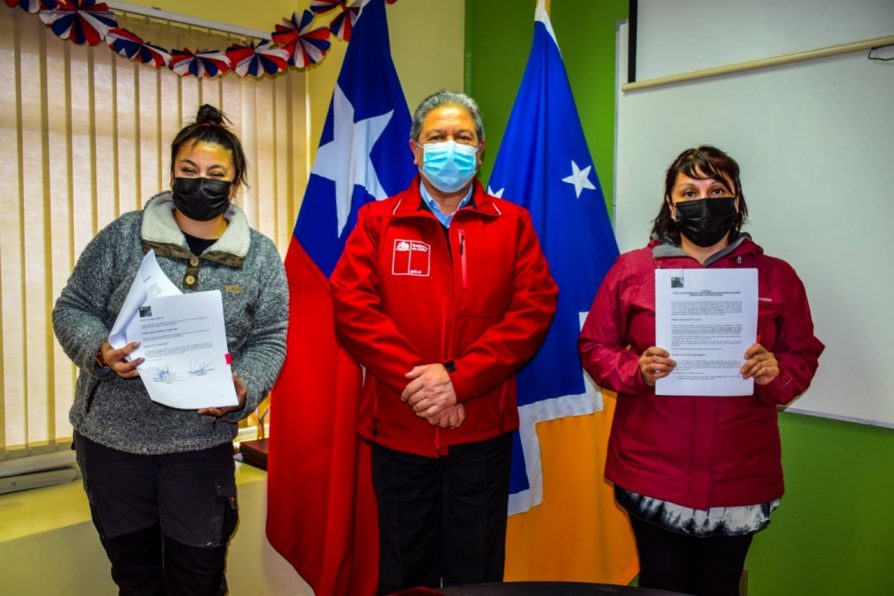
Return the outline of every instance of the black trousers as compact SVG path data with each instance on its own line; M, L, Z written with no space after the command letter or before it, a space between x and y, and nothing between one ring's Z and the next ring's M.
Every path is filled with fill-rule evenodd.
M380 559L378 591L384 594L419 586L434 588L459 584L502 581L505 555L505 538L512 435L506 434L493 439L450 447L447 455L435 458L423 457L372 445L372 476L378 504Z
M225 568L227 545L238 519L232 445L228 443L205 450L152 456L126 453L100 445L76 433L74 443L94 523L112 566L112 575L121 595L217 595L226 593Z
M630 519L633 529L640 561L639 586L705 596L739 596L738 587L746 556L754 533L738 536L695 537L674 533L630 515Z

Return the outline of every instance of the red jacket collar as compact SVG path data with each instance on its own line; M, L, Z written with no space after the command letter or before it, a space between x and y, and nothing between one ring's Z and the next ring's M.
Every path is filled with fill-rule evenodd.
M416 217L424 213L429 213L427 209L423 207L423 201L419 188L421 177L417 174L407 189L395 196L396 204L393 209L393 214L397 217ZM503 211L498 203L498 198L488 194L476 176L473 182L473 193L471 202L462 210L475 212L485 216L495 217L502 215Z

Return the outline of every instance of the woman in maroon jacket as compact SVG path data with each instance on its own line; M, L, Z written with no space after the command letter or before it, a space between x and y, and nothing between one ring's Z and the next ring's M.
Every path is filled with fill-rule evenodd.
M767 525L784 491L776 406L788 404L809 387L824 346L815 336L804 286L790 265L768 255L740 229L747 212L736 162L724 152L709 145L682 152L666 172L665 195L648 246L622 255L604 279L582 331L579 346L584 366L597 384L619 394L608 450L606 477L615 484L616 499L629 513L640 557L640 585L697 594L738 594L738 583L753 534ZM758 270L758 340L744 353L741 375L754 380L754 394L740 397L656 397L655 380L671 375L676 364L671 353L655 344L655 270L659 268L753 268Z

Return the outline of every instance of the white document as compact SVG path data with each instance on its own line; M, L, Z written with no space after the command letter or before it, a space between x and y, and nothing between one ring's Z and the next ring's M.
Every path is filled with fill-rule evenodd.
M743 380L739 370L745 360L744 353L756 341L757 321L757 292L758 278L756 269L657 269L655 275L656 345L667 350L677 365L669 376L656 380L656 394L672 396L740 396L753 394L753 379Z
M139 350L145 361L139 366L140 376L152 400L174 408L191 409L210 407L237 406L238 402L233 381L226 335L221 294L218 290L167 296L156 296L140 309L134 329L135 339L142 342Z
M161 269L155 257L154 250L150 250L144 258L111 330L108 340L111 346L116 349L120 349L136 339L135 328L140 308L146 305L149 299L157 296L176 295L181 294L180 290L174 285ZM133 352L131 358L136 358L141 355Z

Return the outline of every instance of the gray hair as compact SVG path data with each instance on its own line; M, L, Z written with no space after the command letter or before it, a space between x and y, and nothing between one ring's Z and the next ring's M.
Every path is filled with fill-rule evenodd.
M411 140L418 141L424 120L432 110L445 105L454 105L465 109L472 118L478 138L480 143L485 140L485 135L480 108L473 98L463 93L443 90L432 94L425 98L416 109L413 118L411 133Z

